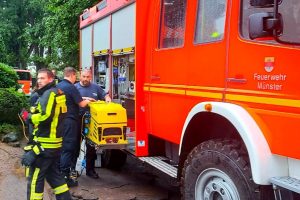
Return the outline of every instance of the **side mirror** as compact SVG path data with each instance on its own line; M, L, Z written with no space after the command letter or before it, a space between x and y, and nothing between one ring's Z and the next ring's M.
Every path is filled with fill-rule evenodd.
M278 1L278 5L280 5L282 2L282 0L250 0L250 5L254 7L270 7L274 6L274 1Z
M264 12L262 13L256 13L249 16L249 35L250 39L253 39L265 37L275 37L279 36L282 32L283 26L282 18L280 14L275 18L273 16L274 14L270 12Z

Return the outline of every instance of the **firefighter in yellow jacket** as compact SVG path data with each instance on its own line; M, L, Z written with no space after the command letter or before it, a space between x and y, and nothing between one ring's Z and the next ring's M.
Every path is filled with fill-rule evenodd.
M26 166L26 174L28 182L27 189L27 199L32 200L43 199L44 183L45 178L49 184L53 189L57 200L70 200L71 196L67 185L59 170L59 164L62 142L62 123L64 114L67 110L65 102L66 100L65 96L62 91L56 88L53 73L47 69L42 69L38 71L37 81L39 89L37 91L39 97L37 107L32 109L29 118L34 127L34 131L28 144L24 149L25 153L22 158L22 164Z

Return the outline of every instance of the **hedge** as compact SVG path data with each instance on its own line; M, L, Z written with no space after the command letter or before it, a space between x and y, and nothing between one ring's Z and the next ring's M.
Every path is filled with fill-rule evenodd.
M3 63L0 63L0 88L11 88L11 87L15 88L19 88L19 84L17 83L18 77L18 76L14 69L11 67Z
M13 88L0 88L0 123L11 123L15 124L19 123L18 113L20 113L23 107L28 109L29 105L28 104L28 100L24 94L23 93L19 93Z

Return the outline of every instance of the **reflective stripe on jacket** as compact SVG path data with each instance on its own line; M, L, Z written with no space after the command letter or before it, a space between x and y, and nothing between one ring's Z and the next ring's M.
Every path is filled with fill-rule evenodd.
M38 113L31 115L31 120L35 128L33 132L33 140L41 144L44 149L54 149L61 148L62 144L63 124L64 112L65 114L67 110L66 103L66 98L62 91L54 87L44 92L40 97L37 107Z

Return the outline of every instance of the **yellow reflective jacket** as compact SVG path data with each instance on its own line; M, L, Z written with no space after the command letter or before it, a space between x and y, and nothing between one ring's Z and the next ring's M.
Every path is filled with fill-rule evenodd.
M51 87L51 88L45 91L39 98L39 102L36 109L36 113L31 115L31 120L34 126L33 137L33 141L38 143L45 149L60 149L62 145L63 123L64 113L68 112L67 111L66 102L66 98L62 91L55 87Z

